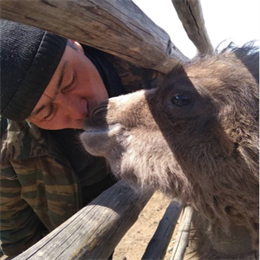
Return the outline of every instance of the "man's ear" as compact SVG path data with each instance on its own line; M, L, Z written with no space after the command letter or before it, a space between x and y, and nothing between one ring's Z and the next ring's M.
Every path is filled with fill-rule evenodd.
M73 46L74 46L80 51L83 53L84 53L84 51L80 43L76 41L69 39L68 40L69 42L73 44Z

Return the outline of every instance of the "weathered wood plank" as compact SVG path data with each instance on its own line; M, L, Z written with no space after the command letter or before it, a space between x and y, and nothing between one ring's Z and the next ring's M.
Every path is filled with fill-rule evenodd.
M188 60L177 48L172 42L168 34L143 13L141 9L129 0L62 0L64 1L56 0L1 0L1 18L7 19L30 25L44 29L67 38L71 38L85 44L99 49L127 60L138 66L157 70L163 73L167 73L178 61Z
M172 2L187 34L190 39L194 44L197 48L198 52L202 54L212 54L214 50L209 37L206 29L201 6L200 0L172 0Z
M184 210L180 223L176 240L174 246L172 254L170 260L181 260L185 257L184 256L189 239L190 228L193 211L193 208L190 206L188 206L184 208Z
M154 235L150 241L148 245L142 258L143 260L148 259L154 259L159 260L164 258L166 251L174 230L181 211L183 206L184 205L180 202L176 200L175 200L170 203L163 217L160 222Z
M15 258L17 260L23 260L27 259L34 260L44 260L92 259L107 259L127 231L134 223L137 219L140 212L150 198L152 194L151 192L142 193L133 189L122 180L104 192L94 200L87 206L82 209L69 219L33 246Z

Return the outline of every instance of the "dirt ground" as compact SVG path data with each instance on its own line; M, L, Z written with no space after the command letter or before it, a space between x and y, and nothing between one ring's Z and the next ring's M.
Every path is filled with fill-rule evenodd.
M164 196L162 193L156 192L147 204L143 210L140 214L138 219L136 222L126 234L116 248L112 259L119 260L136 260L141 259L149 242L152 237L154 233L170 202L170 199ZM173 249L174 240L176 233L175 231L169 245L164 259L169 260Z

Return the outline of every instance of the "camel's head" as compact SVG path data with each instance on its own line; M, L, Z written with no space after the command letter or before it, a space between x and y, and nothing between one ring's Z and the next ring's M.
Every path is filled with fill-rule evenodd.
M258 84L255 79L258 68L256 68L258 61L252 52L246 52L241 60L237 58L240 51L236 50L238 52L224 53L212 57L200 58L185 64L175 67L166 77L163 83L158 89L144 90L110 99L95 110L91 118L86 119L84 130L81 139L87 151L94 155L106 157L115 175L143 185L147 185L168 191L170 189L180 193L191 188L194 179L207 182L207 178L216 178L218 174L226 170L229 162L234 169L237 163L249 163L243 168L253 167L256 156L257 127L258 111Z

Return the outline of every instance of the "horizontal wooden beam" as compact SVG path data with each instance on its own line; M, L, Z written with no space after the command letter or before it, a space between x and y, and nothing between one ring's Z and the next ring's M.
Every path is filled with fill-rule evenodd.
M82 209L44 238L14 259L19 260L32 260L53 259L57 260L80 259L108 259L116 246L124 235L137 219L140 212L150 198L152 194L151 192L142 193L132 188L124 182L120 181L110 188L105 191L88 205Z
M207 32L203 16L200 0L172 0L172 2L178 15L189 38L193 42L197 49L200 54L213 54L214 50Z
M70 38L122 58L131 62L135 65L146 68L154 69L163 73L167 73L177 62L188 60L177 48L172 42L168 34L143 13L141 9L130 0L113 0L31 0L1 0L1 18L10 20L34 26L62 36L66 38Z

